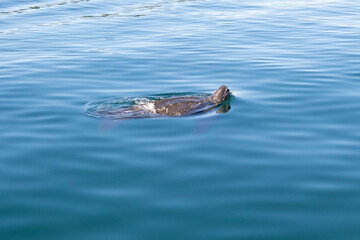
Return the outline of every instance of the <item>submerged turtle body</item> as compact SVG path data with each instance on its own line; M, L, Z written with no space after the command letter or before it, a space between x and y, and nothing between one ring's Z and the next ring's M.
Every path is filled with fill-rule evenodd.
M230 92L227 86L223 85L215 91L213 95L208 98L195 97L191 96L187 97L176 97L165 99L159 100L154 102L154 107L157 114L169 116L183 116L201 112L207 110L213 109L214 108L222 103L230 97Z
M117 107L119 104L118 100L104 100L99 103L97 102L91 102L86 105L86 113L90 116L102 118L116 119L135 118L150 118L162 116L184 116L198 113L211 110L221 105L217 112L226 112L231 108L228 102L223 102L230 98L230 91L225 85L221 85L211 96L185 96L173 97L157 100L144 99L146 101L140 101L130 106L126 107Z

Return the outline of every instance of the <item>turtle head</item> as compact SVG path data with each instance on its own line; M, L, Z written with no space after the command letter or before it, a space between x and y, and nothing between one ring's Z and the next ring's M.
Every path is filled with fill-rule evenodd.
M216 90L210 98L214 103L219 104L226 100L230 97L230 92L227 86L223 85Z

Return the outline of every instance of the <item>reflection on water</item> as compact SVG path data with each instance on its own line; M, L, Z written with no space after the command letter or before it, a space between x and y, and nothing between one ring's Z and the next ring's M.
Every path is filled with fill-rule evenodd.
M223 103L216 112L217 113L226 113L231 109L230 102L231 101L227 101Z

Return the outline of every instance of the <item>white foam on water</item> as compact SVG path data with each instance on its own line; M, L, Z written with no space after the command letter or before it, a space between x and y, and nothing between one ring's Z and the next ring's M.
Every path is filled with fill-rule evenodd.
M145 106L145 109L151 112L156 113L155 106L156 105L152 102L148 102Z
M155 106L153 101L149 101L148 99L138 99L140 100L136 100L136 105L138 108L147 112L156 113Z

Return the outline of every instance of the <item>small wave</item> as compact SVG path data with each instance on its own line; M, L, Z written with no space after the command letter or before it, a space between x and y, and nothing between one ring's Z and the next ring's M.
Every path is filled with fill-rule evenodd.
M84 2L88 2L92 0L69 0L71 1L66 1L56 2L52 3L35 5L26 7L20 8L14 10L8 11L2 11L0 12L0 16L3 15L10 15L26 13L30 11L34 11L42 9L50 8L54 7L67 5L70 4L74 4Z
M60 25L74 24L85 21L91 21L98 18L102 18L115 17L122 18L143 17L151 14L152 12L161 10L165 11L167 9L171 8L171 6L183 4L186 2L201 1L205 0L178 0L176 1L164 0L162 1L157 1L153 3L142 4L136 4L128 7L120 6L120 9L116 9L119 8L115 6L112 8L116 11L101 13L96 13L87 15L75 16L70 16L65 19L66 20L62 19L58 21L47 22L28 26L23 26L20 28L16 28L5 30L0 31L1 34L13 34L22 31L34 30L45 27ZM29 12L52 8L56 7L60 7L72 4L76 4L84 2L93 2L97 0L70 0L68 1L64 1L45 4L41 4L35 5L19 8L13 10L3 11L0 12L0 18L3 17L27 13Z
M119 17L143 17L154 11L156 11L160 9L164 9L166 7L171 4L182 3L188 2L191 1L199 1L197 0L184 0L172 1L166 0L164 1L158 1L153 3L143 4L132 6L133 7L127 9L123 9L120 11L115 11L115 12L99 14L89 15L82 16L81 18L93 18L112 17L114 16Z

